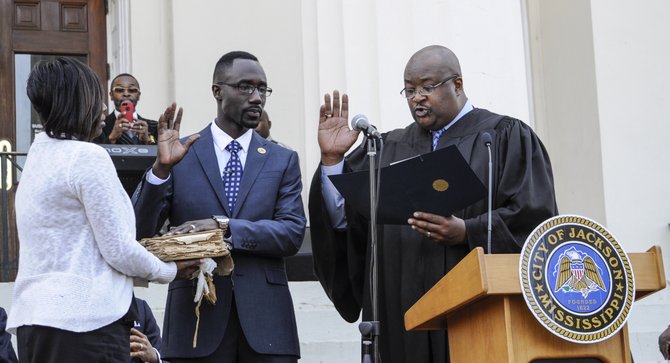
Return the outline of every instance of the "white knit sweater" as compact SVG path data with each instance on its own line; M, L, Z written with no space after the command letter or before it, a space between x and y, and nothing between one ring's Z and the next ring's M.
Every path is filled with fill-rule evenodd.
M110 157L102 147L88 142L53 139L42 133L37 135L29 151L16 195L16 218L20 245L19 268L14 288L12 305L7 324L8 330L14 333L16 328L23 325L42 325L75 332L91 331L116 321L126 313L131 303L133 284L132 276L144 278L161 283L167 283L174 279L177 271L175 263L164 263L143 248L135 239L135 216L130 200L121 185Z

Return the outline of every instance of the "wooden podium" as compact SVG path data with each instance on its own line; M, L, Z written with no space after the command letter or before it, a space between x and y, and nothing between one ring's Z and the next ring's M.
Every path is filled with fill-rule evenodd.
M451 363L470 362L531 362L536 359L596 358L606 362L631 362L628 332L626 324L613 336L601 342L589 344L572 343L551 333L532 316L521 294L519 279L519 254L501 254L485 255L482 248L477 248L470 253L406 312L404 319L406 330L435 330L448 328ZM635 299L638 300L665 287L665 278L660 247L656 246L644 253L629 253L635 281Z

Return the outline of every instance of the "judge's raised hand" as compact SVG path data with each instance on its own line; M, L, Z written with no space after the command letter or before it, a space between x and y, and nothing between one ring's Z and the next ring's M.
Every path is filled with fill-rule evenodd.
M439 244L450 246L458 245L466 243L466 234L465 223L463 219L453 216L444 216L423 212L415 212L412 218L408 219L408 223L412 229Z
M351 130L348 125L348 96L344 93L340 103L340 94L336 89L333 93L333 99L331 104L331 94L325 94L324 99L324 103L320 108L318 135L318 141L321 152L321 162L325 165L334 165L343 160L345 154L357 140L360 131Z
M153 174L162 179L166 179L169 175L171 168L183 158L193 142L199 138L199 134L192 135L182 144L180 140L179 130L183 111L181 107L176 113L176 103L172 103L159 118L158 125L157 157L152 168Z

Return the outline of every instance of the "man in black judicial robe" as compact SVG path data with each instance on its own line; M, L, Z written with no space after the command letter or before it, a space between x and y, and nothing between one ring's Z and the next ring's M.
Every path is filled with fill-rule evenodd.
M486 131L492 136L493 178L492 249L494 253L517 253L531 231L544 220L557 214L551 166L546 150L532 129L519 120L473 107L465 95L458 58L448 49L440 46L429 46L413 54L405 69L405 87L401 93L406 97L415 122L403 129L396 129L382 135L384 143L381 166L431 151L433 134L446 128L437 139L437 149L455 145L483 183L488 184L488 152L482 140L482 133ZM486 249L487 233L487 202L486 198L450 216L441 216L417 211L406 225L380 225L378 229L379 304L378 311L381 324L380 353L383 362L449 362L446 331L405 332L403 314L426 292L470 251L479 245ZM315 273L343 319L355 322L363 308L363 320L371 320L368 221L345 204L332 203L332 184L324 180L322 173L331 174L330 168L345 172L369 169L365 142L344 159L345 154L357 140L358 132L348 128L348 96L334 91L332 106L329 93L325 95L325 104L321 106L318 138L321 151L321 165L313 178L309 201L313 253Z

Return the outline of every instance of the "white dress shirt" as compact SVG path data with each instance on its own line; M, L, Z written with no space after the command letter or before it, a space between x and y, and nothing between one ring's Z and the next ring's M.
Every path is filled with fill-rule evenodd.
M212 134L214 151L216 155L220 173L218 174L222 176L231 155L225 148L233 139L233 138L218 127L215 121L210 124L210 129ZM253 132L252 128L248 130L236 140L242 146L238 153L241 163L244 169ZM151 169L147 174L146 178L148 182L154 185L159 185L167 181L170 178L162 179L153 174Z

